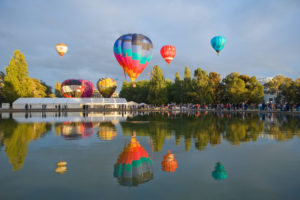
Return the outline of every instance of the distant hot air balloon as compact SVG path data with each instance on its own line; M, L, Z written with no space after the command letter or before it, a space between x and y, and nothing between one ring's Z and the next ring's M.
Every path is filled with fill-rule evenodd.
M56 50L61 57L66 53L68 49L67 45L63 43L60 43L56 45Z
M134 135L131 139L130 143L125 147L123 151L119 156L117 163L114 166L114 177L118 178L119 182L121 185L130 186L136 186L139 184L149 181L153 179L152 166L152 162L148 155L148 154L144 148L140 145L135 136Z
M215 168L215 169L212 173L213 178L216 180L222 180L227 178L227 172L225 170L224 166L219 162L217 162Z
M99 91L104 98L110 98L115 91L117 87L117 83L114 79L110 78L103 78L99 79L97 83L97 87Z
M171 45L166 45L162 47L160 51L161 55L165 60L169 65L173 59L176 55L176 50L175 46Z
M146 67L150 61L152 57L152 52L153 46L151 40L147 37L141 34L125 34L127 35L123 35L116 40L114 46L114 54L117 60L123 69L124 70L124 74L125 76L125 71L130 78L133 82L137 79L137 78L143 71Z
M61 86L61 91L63 95L64 96L68 98L86 98L91 97L94 91L94 87L92 83L90 81L78 79L69 79L65 81L64 81Z
M217 53L219 56L219 53L223 48L226 43L226 41L225 37L221 36L216 36L212 38L211 41L211 45L213 48Z
M162 171L171 172L175 172L177 168L177 162L175 158L174 154L171 153L171 151L167 151L169 152L164 156L163 157L163 162L162 160L161 165Z

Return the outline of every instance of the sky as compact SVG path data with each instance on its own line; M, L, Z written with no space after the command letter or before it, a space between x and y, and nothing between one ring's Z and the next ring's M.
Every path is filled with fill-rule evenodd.
M4 71L16 49L20 49L25 55L28 66L30 77L42 80L53 87L56 81L62 82L70 78L91 80L95 85L99 78L108 77L115 78L120 86L124 79L123 70L116 60L113 53L113 45L116 39L126 33L138 33L148 36L154 45L152 61L136 81L150 78L146 75L151 69L151 65L158 65L163 71L165 78L174 80L176 71L183 77L185 65L189 67L192 72L199 67L203 69L208 73L212 71L220 73L222 78L232 72L237 72L259 78L270 77L280 74L296 79L300 76L300 0L206 0L172 0L168 1L160 0L143 1L138 0L15 0L0 0L0 71ZM168 43L177 47L177 55L169 66L160 56L160 48ZM228 41L218 57L210 45L211 38L217 35L222 35ZM54 48L57 43L66 43L70 49L61 59Z

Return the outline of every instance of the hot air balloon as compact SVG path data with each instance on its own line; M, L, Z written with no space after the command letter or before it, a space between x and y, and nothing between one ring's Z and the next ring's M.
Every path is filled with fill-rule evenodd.
M166 45L162 47L160 51L161 55L165 60L169 65L173 59L176 55L176 50L175 46L171 45Z
M227 172L225 170L224 166L219 162L217 162L215 168L215 169L212 173L212 177L216 180L222 180L227 178Z
M59 161L57 164L56 162L57 168L55 169L56 173L63 174L67 171L67 166L66 168L67 162L63 161Z
M152 52L153 46L151 40L147 37L141 34L125 34L127 35L123 35L116 40L114 44L114 54L117 60L123 69L124 70L124 74L125 76L125 71L130 78L133 82L137 79L137 78L143 71L150 61L152 57Z
M172 154L170 150L169 150L167 154L164 156L163 157L163 162L162 160L161 165L162 171L171 172L175 172L177 168L177 162L175 158L174 154Z
M136 186L142 183L149 181L153 179L152 166L152 162L144 148L141 146L134 135L131 139L130 143L129 143L126 148L125 146L123 152L120 154L116 164L114 166L114 177L118 178L118 180L121 185L128 186Z
M78 79L80 80L73 79L69 79L65 81L64 81L61 86L61 91L63 95L64 96L68 98L86 98L91 97L94 91L94 87L92 83L90 81L84 80Z
M68 49L67 45L63 43L60 43L56 45L56 50L61 57L68 51Z
M90 136L94 133L93 124L90 122L73 122L67 121L63 123L61 129L61 133L64 138L69 140L80 139L86 138Z
M114 79L110 78L103 78L99 79L97 83L97 87L99 91L104 98L110 98L115 91L117 87L117 83Z
M211 41L211 45L213 48L217 53L219 56L219 53L223 48L226 43L226 41L225 37L221 36L216 36L212 38Z
M116 128L112 122L105 122L100 124L100 128L98 132L98 135L101 140L111 140L115 138L117 134L117 132Z

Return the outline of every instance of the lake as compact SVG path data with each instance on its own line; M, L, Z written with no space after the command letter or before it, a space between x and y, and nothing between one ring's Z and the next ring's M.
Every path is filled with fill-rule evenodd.
M300 116L295 115L250 113L235 112L230 113L206 112L184 113L121 113L117 112L105 113L73 113L2 113L0 121L0 199L133 199L276 199L298 199L300 195Z

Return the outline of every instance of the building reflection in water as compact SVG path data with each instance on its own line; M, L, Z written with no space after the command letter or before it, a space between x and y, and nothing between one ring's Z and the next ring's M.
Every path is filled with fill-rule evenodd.
M100 123L100 126L97 134L100 139L103 140L112 140L116 137L117 133L117 132L116 128L114 124L116 122L102 122L104 123Z
M125 146L123 150L119 156L117 162L114 166L114 171L113 176L117 178L120 185L127 186L138 186L139 184L147 182L153 179L152 166L152 162L148 155L146 151L139 143L136 138L134 133L131 140L127 146Z
M93 124L92 122L73 122L67 121L62 124L61 131L62 136L66 139L81 139L86 138L90 136L94 133Z
M175 172L177 168L177 160L175 159L175 155L171 153L170 149L167 154L164 156L163 157L163 161L161 163L161 167L162 171L169 172Z
M220 162L217 162L214 170L212 173L212 177L216 180L222 180L227 178L228 177L224 167Z

